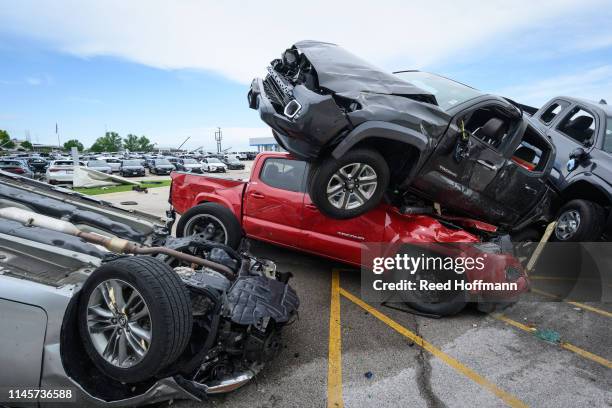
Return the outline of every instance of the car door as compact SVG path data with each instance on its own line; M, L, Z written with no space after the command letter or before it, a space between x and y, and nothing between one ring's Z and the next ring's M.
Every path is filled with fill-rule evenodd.
M306 236L302 244L302 249L321 255L356 265L361 265L362 250L366 249L366 243L381 243L383 236L385 226L386 214L382 205L360 216L344 220L332 219L322 214L312 202L309 195L305 193L304 202L304 211L302 227Z
M577 148L582 148L589 152L596 141L596 137L595 130L601 127L599 116L595 114L592 110L578 104L569 107L551 127L548 131L548 135L552 140L556 147L557 151L554 167L556 171L551 175L553 182L559 187L563 186L572 175L584 171L591 166L591 162L587 160L570 163L570 159L569 155Z
M261 165L259 177L250 181L245 192L245 200L243 214L243 224L248 236L286 246L299 247L303 244L304 236L302 229L303 204L306 178L306 162L278 157L268 157Z

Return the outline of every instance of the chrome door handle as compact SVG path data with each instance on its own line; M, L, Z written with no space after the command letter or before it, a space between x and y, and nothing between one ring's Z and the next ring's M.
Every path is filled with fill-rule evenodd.
M489 169L494 171L497 170L497 166L494 165L484 160L477 160L477 164L478 163L488 168Z

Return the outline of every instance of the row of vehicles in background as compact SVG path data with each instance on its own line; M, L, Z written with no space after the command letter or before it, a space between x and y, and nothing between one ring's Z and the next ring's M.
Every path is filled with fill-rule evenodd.
M210 172L225 172L229 170L243 170L245 166L239 154L211 155L201 157L200 155L184 155L179 157L158 155L142 155L133 153L122 156L96 155L80 155L78 165L108 174L116 173L123 177L144 177L148 168L150 175L168 175L175 170L199 173ZM61 156L49 157L37 156L25 157L7 156L0 158L0 170L24 176L30 178L43 178L52 184L59 184L72 183L74 162L71 157ZM252 157L244 154L243 157Z

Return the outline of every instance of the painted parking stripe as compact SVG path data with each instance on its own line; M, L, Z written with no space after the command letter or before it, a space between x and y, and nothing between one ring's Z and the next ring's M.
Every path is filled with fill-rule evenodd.
M529 279L533 280L554 281L564 281L575 282L578 280L575 278L565 277L553 276L533 275L529 275ZM600 279L596 279L580 278L579 280L583 282L593 282L600 283L601 281ZM612 287L612 284L608 284L609 287Z
M329 326L329 340L328 363L327 392L327 408L343 408L342 385L342 369L341 344L340 298L339 275L339 270L333 270L331 284L331 296Z
M612 361L606 359L600 356L578 347L570 343L564 342L560 342L559 346L564 349L572 352L582 357L590 360L600 364L608 368L612 368ZM506 316L499 314L493 314L492 316L495 318L521 330L532 333L538 330L537 328L526 325L509 318Z
M602 315L606 317L612 318L612 313L583 303L572 301L563 300L563 302L589 311ZM532 293L533 292L550 298L561 299L561 297L557 295L540 290L535 288L531 288Z
M525 403L497 386L458 361L434 346L413 332L406 328L344 289L340 288L340 294L353 303L357 305L399 333L438 358L455 370L469 378L501 399L511 407L528 407Z

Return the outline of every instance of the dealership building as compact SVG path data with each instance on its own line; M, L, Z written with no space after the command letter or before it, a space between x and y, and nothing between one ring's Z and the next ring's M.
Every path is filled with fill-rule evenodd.
M256 137L249 139L249 145L257 148L257 152L274 151L284 151L284 149L278 145L274 137Z

